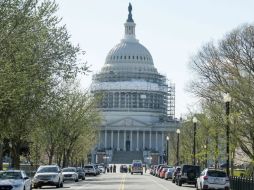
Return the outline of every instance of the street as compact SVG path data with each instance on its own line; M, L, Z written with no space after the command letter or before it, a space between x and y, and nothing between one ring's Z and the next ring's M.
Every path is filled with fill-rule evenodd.
M87 176L85 181L80 181L76 183L74 182L68 182L64 183L64 189L76 190L80 189L91 190L189 190L194 189L194 186L188 185L184 185L181 187L177 186L171 182L171 180L166 181L166 180L155 177L147 173L143 175L135 174L137 175L132 175L129 173L105 173L107 174L102 174L96 177L91 176ZM42 189L46 188L48 187L42 187L44 188Z

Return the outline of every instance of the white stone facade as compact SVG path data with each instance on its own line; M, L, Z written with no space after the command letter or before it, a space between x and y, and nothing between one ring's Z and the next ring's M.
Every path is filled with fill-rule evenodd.
M162 158L165 151L166 143L166 137L169 132L175 132L179 124L174 118L174 98L174 93L167 82L166 76L160 75L154 65L152 57L148 50L135 38L135 24L132 18L131 12L129 12L128 20L125 24L125 33L124 37L119 44L112 48L106 58L105 64L99 73L94 75L91 87L91 92L96 95L100 95L102 99L99 105L103 115L103 121L101 126L98 126L99 132L99 141L93 153L95 155L104 151L106 155L110 157L110 161L117 151L132 151L143 152L144 159L152 153L156 153ZM172 112L168 113L169 102L170 98Z

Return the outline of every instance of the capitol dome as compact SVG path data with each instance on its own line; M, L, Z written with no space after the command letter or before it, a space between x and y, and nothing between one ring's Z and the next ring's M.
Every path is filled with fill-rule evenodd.
M153 59L150 53L147 49L146 47L139 43L135 36L135 27L136 25L133 20L131 15L129 15L129 16L126 23L125 24L125 33L124 37L119 44L118 44L111 49L108 54L106 58L105 63L101 71L103 73L115 73L128 72L135 73L135 72L151 74L158 74L157 70L154 66L153 61Z
M92 93L102 95L102 99L99 108L105 112L131 112L129 111L158 114L165 116L167 115L168 93L168 86L166 77L160 74L154 66L153 59L148 49L137 40L135 34L135 24L132 18L131 9L130 7L128 18L124 25L125 27L125 31L123 39L115 46L111 49L106 57L105 62L100 72L94 75L93 76L93 81L91 87Z

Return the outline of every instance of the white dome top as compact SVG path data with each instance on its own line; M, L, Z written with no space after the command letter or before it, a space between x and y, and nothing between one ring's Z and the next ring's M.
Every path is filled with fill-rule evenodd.
M152 57L150 53L143 45L138 42L138 40L128 39L123 39L122 41L110 50L106 58L105 63L102 69L102 72L108 72L112 71L117 72L134 72L153 73L157 73L157 69L154 66Z
M141 44L137 41L135 42L123 39L121 43L117 44L116 46L112 48L108 54L106 59L105 64L113 64L120 63L118 64L125 63L131 63L135 64L136 63L153 65L153 60L151 55L147 49Z
M135 27L136 25L132 19L131 10L130 8L127 22L123 25L125 25L125 33L124 37L119 44L118 44L111 49L108 54L106 58L105 63L102 69L102 73L124 73L126 72L137 73L158 74L157 70L154 66L153 60L151 55L147 48L140 44L138 40L136 39L135 34Z

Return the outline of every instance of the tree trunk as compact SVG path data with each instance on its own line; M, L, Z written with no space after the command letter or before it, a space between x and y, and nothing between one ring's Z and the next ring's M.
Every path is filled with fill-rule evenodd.
M231 176L234 176L234 163L235 151L232 151L231 158Z
M0 141L0 170L3 170L3 143L4 142Z
M20 168L20 144L22 143L17 142L13 142L12 140L12 145L11 149L12 155L12 168L15 169L19 170Z
M54 147L52 147L49 152L48 157L49 161L48 162L49 165L52 165L54 154Z

